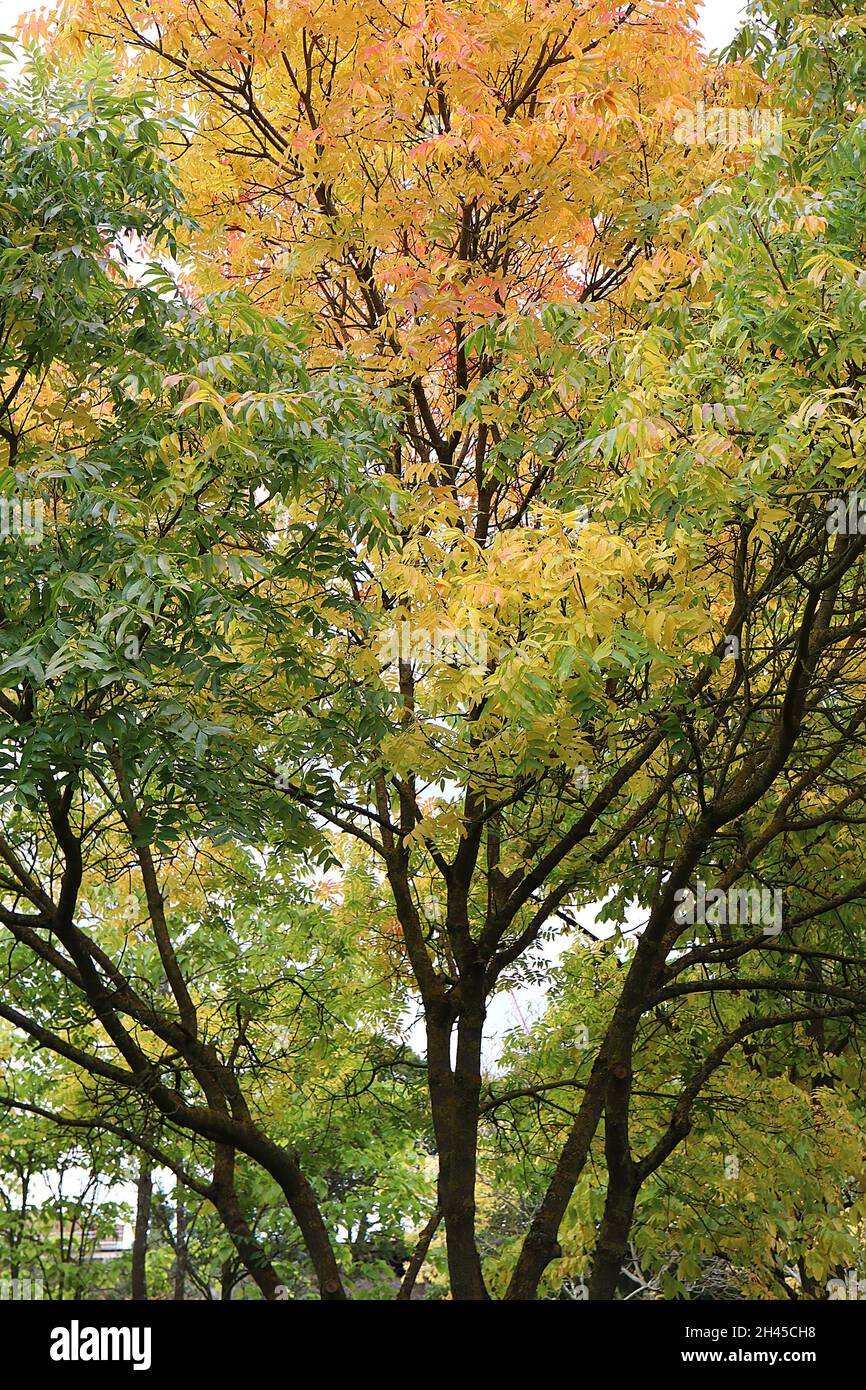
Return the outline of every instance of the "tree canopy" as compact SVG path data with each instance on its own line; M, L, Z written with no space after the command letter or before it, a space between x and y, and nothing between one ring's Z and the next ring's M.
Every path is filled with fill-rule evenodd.
M864 475L864 22L851 5L756 4L726 59L705 59L687 0L609 8L547 0L259 3L80 0L53 20L30 23L30 64L0 92L4 232L0 247L0 426L6 494L0 620L0 918L5 938L1 1104L25 1156L43 1132L92 1172L134 1180L154 1249L133 1249L130 1287L186 1288L325 1298L689 1297L714 1280L722 1296L812 1298L863 1260L862 1043L866 1007ZM40 1240L28 1205L26 1157L11 1166L1 1231L11 1252ZM535 1011L503 1035L491 1022L522 996Z

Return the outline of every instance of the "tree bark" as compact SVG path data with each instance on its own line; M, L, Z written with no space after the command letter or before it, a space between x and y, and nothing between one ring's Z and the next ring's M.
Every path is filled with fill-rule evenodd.
M561 1254L558 1238L559 1228L577 1181L584 1166L603 1111L607 1065L606 1058L601 1051L596 1060L574 1124L563 1148L550 1182L525 1238L506 1295L507 1300L531 1300L536 1299L538 1284L548 1264Z
M220 1301L232 1301L232 1295L235 1284L236 1264L234 1259L228 1258L222 1262L220 1269Z
M635 1183L610 1181L608 1189L603 1217L599 1232L588 1289L589 1301L610 1300L614 1298L628 1252L629 1238L638 1188Z
M489 1296L485 1287L476 1238L476 1204L477 1150L481 1081L481 1050L484 1013L483 996L479 988L474 997L464 1003L457 1024L457 1059L452 1069L450 1054L451 1026L450 1015L428 1019L428 1080L439 1161L438 1192L445 1230L451 1294L453 1300L486 1300Z
M636 1020L614 1040L615 1061L610 1066L605 1105L605 1152L608 1180L605 1208L599 1232L588 1291L589 1301L613 1299L623 1270L640 1179L631 1152L629 1130L631 1094L633 1042Z
M175 1248L174 1285L173 1296L175 1301L184 1301L187 1266L187 1216L182 1185L178 1182L175 1189L175 1203L176 1225Z
M420 1234L414 1251L410 1259L397 1296L397 1301L407 1301L411 1300L419 1272L422 1267L433 1238L442 1220L441 1208L437 1207L424 1227Z
M212 1199L227 1232L244 1267L256 1283L266 1300L275 1301L280 1284L279 1280L264 1250L254 1235L245 1218L238 1198L235 1183L235 1151L225 1145L216 1145Z
M298 1156L268 1139L253 1127L249 1126L238 1148L261 1165L280 1186L301 1232L305 1246L313 1264L319 1285L321 1298L325 1301L341 1301L347 1298L340 1271L314 1190L300 1167Z
M147 1300L146 1261L149 1233L152 1192L152 1172L146 1165L141 1164L137 1185L137 1199L131 1268L131 1296L134 1301L143 1301Z

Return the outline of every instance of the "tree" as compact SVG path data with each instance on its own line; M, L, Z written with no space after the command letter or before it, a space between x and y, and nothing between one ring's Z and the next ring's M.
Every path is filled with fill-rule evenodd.
M818 1298L863 1262L863 1192L860 1178L862 1069L855 1030L839 1030L837 1048L821 1029L804 1027L761 1034L718 1069L691 1109L691 1132L641 1186L615 1292L622 1297ZM567 1136L581 1082L581 1069L572 1065L576 1041L604 1034L617 995L622 949L609 941L579 941L565 953L548 986L551 1002L527 1033L517 1026L508 1040L498 1075L490 1078L483 1109L481 1155L482 1186L487 1196L479 1234L493 1291L504 1293L527 1221L544 1193L546 1176ZM668 1121L672 1096L698 1060L741 1021L749 1004L733 992L682 999L675 1011L656 1011L645 1019L635 1051L630 1137L636 1155L650 1150ZM547 1296L588 1298L594 1245L606 1195L604 1137L598 1133L560 1229L561 1257L548 1268L541 1285Z
M105 1267L95 1257L100 1241L115 1237L123 1212L112 1190L124 1177L124 1155L115 1140L96 1131L82 1133L61 1129L40 1111L56 1094L56 1070L42 1060L31 1068L26 1087L35 1111L5 1105L10 1071L21 1077L26 1061L3 1032L4 1103L0 1119L4 1154L0 1171L0 1275L5 1297L62 1299L99 1297L111 1282Z
M254 757L255 729L232 717L260 676L251 648L231 644L235 631L254 634L262 582L296 594L305 621L304 594L340 571L339 538L329 520L345 491L353 453L344 447L352 382L333 374L314 385L304 371L298 334L272 321L265 330L248 304L218 304L213 314L184 299L162 263L148 268L147 256L176 252L174 232L184 217L159 139L163 128L144 96L119 94L104 63L66 72L41 60L2 95L3 192L9 214L0 260L2 339L0 433L6 445L7 508L3 544L15 564L4 569L0 638L2 660L3 925L14 942L0 1016L89 1075L211 1142L215 1172L206 1190L272 1297L277 1280L262 1264L234 1192L235 1152L246 1152L277 1181L302 1231L325 1296L343 1296L340 1278L316 1197L292 1150L268 1137L254 1119L235 1072L245 1021L225 1054L211 1040L167 921L161 863L184 838L254 834L260 813L233 794L236 762ZM149 926L138 980L122 964L129 924L112 917L123 882ZM271 532L256 506L262 474L285 500L287 543L270 566ZM374 423L358 406L352 449L375 448ZM283 835L316 853L311 829L283 815ZM131 1131L143 1154L159 1162L145 1123ZM228 379L237 386L229 415L212 383ZM307 488L313 520L306 520L297 498Z
M601 1123L609 1182L591 1290L606 1297L616 1284L639 1188L689 1132L693 1102L732 1049L763 1029L858 1017L863 994L837 944L820 979L801 977L816 947L808 932L861 892L852 873L826 901L791 876L790 837L815 873L823 830L859 802L850 742L862 716L858 680L860 539L829 543L816 509L810 416L778 452L771 436L809 394L805 367L832 372L826 390L845 390L858 345L828 346L820 327L829 317L809 259L823 224L787 155L766 151L705 204L704 260L696 258L690 197L705 172L670 136L676 105L697 93L684 5L608 13L571 6L422 7L391 18L380 8L238 13L215 24L169 7L133 21L109 2L82 7L79 27L148 55L166 103L194 99L200 119L183 162L213 246L232 233L224 270L281 303L316 304L321 360L351 344L393 389L400 419L389 469L400 544L359 550L357 587L378 620L344 623L314 674L275 696L269 725L287 794L363 841L385 872L426 1021L428 1075L453 1297L486 1295L475 1235L475 1182L485 1004L559 914L614 890L613 911L635 901L647 914L610 1018L582 1082L584 1097L518 1257L510 1295L532 1297ZM714 981L712 990L776 995L793 1003L750 1013L690 1068L665 1126L642 1161L631 1157L628 1131L636 1050L645 1016L708 987L690 972L755 951L760 971ZM733 934L726 919L688 925L675 915L682 893L703 876L712 892L764 884L791 890L785 938ZM484 635L488 652L467 669L435 639ZM778 237L799 270L796 310L775 248ZM780 181L802 221L776 229ZM727 99L763 88L748 72L731 77ZM321 729L328 730L332 777L320 772ZM846 403L832 447L838 451L852 423ZM584 504L592 519L574 535L575 508ZM667 37L653 61L647 27ZM790 509L779 504L792 486L803 500Z
M508 531L517 530L514 574L533 561L521 552L524 516L553 474L573 432L551 422L547 397L564 367L560 338L537 314L549 300L593 306L654 254L661 209L673 192L672 170L684 162L664 133L673 123L673 103L695 68L694 44L683 25L688 6L655 6L651 18L635 6L614 15L572 6L433 6L391 16L385 7L320 9L309 24L301 10L243 11L194 26L180 10L162 13L156 32L107 7L80 11L83 26L153 55L157 74L169 74L180 99L196 101L199 123L183 165L212 246L230 232L229 274L259 282L259 290L315 309L323 355L350 346L396 393L399 426L389 476L405 542L390 572L362 562L363 597L379 618L373 640L395 616L424 634L438 607L411 601L406 581L418 576L417 546L430 546L422 566L448 588L449 627L454 628L464 565L452 546L455 528L499 561ZM361 783L361 823L386 822L402 797L401 821L387 870L427 1016L431 1094L440 1160L440 1185L455 1297L482 1291L473 1224L480 1034L490 981L467 957L466 924L484 805L490 737L478 724L465 749L449 749L436 760L452 768L464 752L482 779L466 783L462 820L476 823L448 889L462 995L434 975L411 897L408 837L422 818L414 774L399 775L416 756L401 713L366 724L360 737L354 710L343 711L333 683L347 653L341 645L319 680L335 709L323 719L347 778ZM517 687L512 706L532 710L534 673L517 661L507 684ZM384 735L391 734L399 786L378 771ZM408 711L416 702L415 673L402 662L400 698ZM681 275L686 257L676 249L656 262L662 277ZM346 633L348 653L370 646L370 619ZM456 1026L463 1035L456 1074L449 1065L449 1037ZM521 791L515 804L531 820L537 797ZM456 697L472 707L470 689Z
M231 686L242 757L208 781L201 757L222 747L206 730L182 784L208 791L191 805L157 799L159 827L174 814L198 836L200 801L245 830L321 852L321 822L362 846L369 903L397 923L387 949L424 1006L428 1082L452 1297L486 1297L475 1220L481 1116L501 1107L481 1076L481 1040L489 999L532 968L532 949L603 897L622 940L591 1046L561 1078L580 1098L524 1229L507 1293L533 1298L592 1157L603 1150L604 1198L592 1258L591 1297L612 1296L627 1252L637 1206L700 1117L707 1084L766 1034L818 1072L815 1055L847 1057L864 1007L861 904L862 542L858 520L861 230L858 184L859 31L846 13L845 66L829 62L824 41L793 34L783 7L786 87L779 93L746 68L726 75L724 100L785 102L783 147L697 158L672 138L677 106L701 92L683 4L600 14L595 8L422 6L395 17L381 9L216 13L161 7L155 26L103 1L81 8L78 26L147 56L164 109L194 102L194 125L172 138L205 228L188 242L212 258L198 273L253 285L267 307L313 320L312 357L325 373L357 354L369 397L387 418L356 474L371 491L343 502L326 559L338 577L325 594L311 560L232 607L233 650L252 642L254 677ZM183 413L196 427L239 414L234 384L210 374L187 396ZM152 775L139 742L113 771L126 834L141 811L130 789ZM665 1066L675 1084L664 1104L645 1105L638 1076ZM316 1219L303 1213L325 1290L336 1277ZM233 1128L233 1146L272 1166L273 1154ZM195 1075L202 1059L175 1030L169 1040ZM660 1029L695 1045L666 1052L649 1044ZM166 969L184 1028L184 982ZM668 45L653 59L649 26L662 26ZM299 637L299 612L316 626L310 642ZM846 503L827 514L827 486Z

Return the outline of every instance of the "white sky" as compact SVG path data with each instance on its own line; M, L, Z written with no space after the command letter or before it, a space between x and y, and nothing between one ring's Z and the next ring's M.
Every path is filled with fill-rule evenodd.
M21 2L21 0L0 0L0 32L9 33L14 22L18 16L34 6Z
M733 36L738 18L744 7L740 0L708 0L700 6L701 16L700 26L708 49L719 48ZM0 32L8 32L19 15L30 9L42 7L31 0L0 0Z
M708 0L699 7L700 13L699 25L708 50L718 49L730 41L736 31L738 20L745 10L745 4L740 0ZM0 6L7 1L0 0Z

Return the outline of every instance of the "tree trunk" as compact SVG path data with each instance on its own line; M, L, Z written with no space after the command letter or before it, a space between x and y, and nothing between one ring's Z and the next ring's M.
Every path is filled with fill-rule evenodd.
M623 1270L640 1179L631 1153L629 1132L634 1024L613 1041L617 1060L610 1067L605 1106L605 1152L608 1180L605 1207L598 1237L588 1292L589 1301L613 1299Z
M136 1301L145 1301L147 1297L146 1270L146 1258L148 1245L152 1192L152 1171L142 1163L138 1176L136 1215L132 1253L131 1278L131 1298Z
M607 1059L600 1053L595 1063L573 1126L562 1151L544 1197L534 1216L522 1246L506 1295L506 1300L531 1300L536 1299L538 1284L548 1264L561 1254L558 1238L559 1228L578 1179L582 1172L603 1111L607 1065Z
M609 1179L619 1193L637 1179L629 1152L628 1127L633 1043L644 1001L663 964L667 952L663 932L674 910L670 903L655 911L655 918L640 939L619 1000L592 1067L580 1107L543 1198L527 1233L506 1295L508 1299L535 1299L539 1281L549 1263L561 1253L558 1240L560 1225L579 1178L585 1166L601 1117L605 1114L606 1153ZM603 1287L600 1268L598 1287ZM631 1197L632 1210L637 1191ZM672 900L670 885L666 891Z
M635 1182L621 1184L610 1182L608 1188L603 1217L598 1236L588 1290L589 1301L612 1300L616 1292L628 1252L629 1238L638 1188Z
M173 1296L175 1301L185 1301L185 1286L187 1266L187 1231L186 1210L182 1185L178 1182L175 1188L175 1203L176 1225L175 1250L174 1285Z
M481 1050L484 1015L483 999L479 990L476 998L464 1006L458 1019L456 1064L452 1069L450 1056L451 1018L428 1019L428 1081L439 1162L438 1190L445 1231L451 1295L454 1300L486 1300L489 1296L485 1287L475 1233L476 1204L475 1197L481 1074Z
M303 1237L305 1246L313 1264L319 1284L321 1298L326 1301L341 1301L347 1298L340 1271L314 1190L301 1170L297 1155L279 1146L256 1131L244 1145L243 1150L263 1167L277 1182L284 1194Z
M235 1187L235 1152L228 1146L218 1145L215 1151L214 1179L212 1187L212 1200L229 1235L241 1262L267 1300L275 1301L280 1285L279 1280L264 1250L255 1237L244 1216Z

